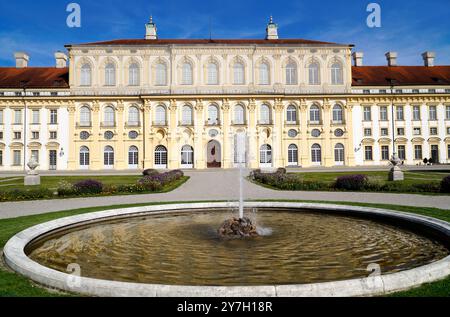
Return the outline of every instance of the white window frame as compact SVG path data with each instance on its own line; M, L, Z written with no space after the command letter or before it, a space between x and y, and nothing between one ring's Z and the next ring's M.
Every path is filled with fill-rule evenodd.
M181 150L181 168L188 169L192 169L194 166L194 151L191 145L184 145Z
M314 62L308 65L308 81L309 85L320 85L320 65L316 62Z
M319 106L315 105L312 105L309 111L310 123L315 124L316 124L320 123L321 119L321 115Z
M334 85L343 85L343 68L341 63L340 62L336 62L331 65L331 84Z
M116 84L116 67L114 63L110 62L111 63L106 64L105 69L105 86L115 86Z
M167 86L167 67L165 63L157 63L155 67L155 85L158 86Z
M345 165L345 146L341 143L339 143L335 145L334 150L334 157L335 165L337 166L341 166Z
M89 148L85 146L81 146L80 148L79 155L79 161L80 169L89 169L90 163L90 152Z
M115 154L114 149L112 146L105 146L104 149L103 153L104 159L104 168L107 169L113 169L114 167Z
M269 85L270 83L270 66L265 62L261 62L259 66L259 85Z
M129 67L129 86L139 86L140 84L140 68L138 63L131 63Z
M262 104L260 110L260 124L270 124L271 122L271 115L270 106L266 105L267 104Z
M298 149L297 145L293 144L290 144L288 148L288 166L298 166Z
M245 68L244 64L240 62L236 62L233 66L233 84L236 85L244 85L245 83Z
M207 84L210 85L218 85L219 83L219 72L217 63L211 62L207 65Z
M341 105L337 104L333 106L333 123L343 123L344 119L343 108Z
M286 66L286 85L297 85L298 83L297 67L296 63L292 62L289 62Z
M244 106L240 105L236 105L234 109L234 116L235 124L241 124L241 125L245 123L245 110Z
M320 166L322 163L322 149L320 145L318 144L313 144L311 148L311 161L312 165L316 166Z
M289 124L296 124L298 119L297 118L297 109L294 105L290 105L287 107L286 114L286 122Z
M80 109L80 125L83 126L90 126L91 124L91 109L87 106L82 106Z
M92 82L92 72L91 65L86 63L87 64L83 64L80 71L80 86L91 86Z
M159 125L166 125L167 123L167 112L165 107L161 105L158 105L155 110L155 123Z
M130 146L128 150L128 165L129 169L138 169L139 167L139 150L137 146Z
M261 146L260 151L260 167L263 168L268 168L272 167L273 161L273 155L272 148L269 144L265 144Z
M188 62L184 62L182 66L182 80L181 84L184 85L193 85L193 69L192 65Z
M161 145L160 145L155 148L155 168L158 169L167 169L168 155L168 153L167 148Z

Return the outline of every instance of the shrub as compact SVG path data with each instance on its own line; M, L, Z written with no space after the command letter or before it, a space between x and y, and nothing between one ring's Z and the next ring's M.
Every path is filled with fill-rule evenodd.
M59 196L68 196L75 195L76 193L76 189L75 189L73 184L69 182L63 180L59 182L58 183L57 192Z
M78 182L74 184L75 191L79 194L98 194L102 193L103 188L103 184L97 180L87 179L88 180L83 180Z
M444 193L450 193L450 176L448 176L443 178L440 184L440 191Z
M368 181L368 179L366 175L356 174L354 175L347 175L339 177L337 179L335 183L335 187L336 189L351 190L363 190L365 187Z
M287 172L286 168L278 168L276 172L277 173L282 174L286 174Z
M179 170L174 170L172 171L145 176L137 182L138 184L144 188L149 191L156 191L161 190L164 186L182 178L185 174Z
M440 184L438 183L416 183L418 184L413 184L412 186L414 190L414 191L421 192L426 192L431 193L435 192L436 193L440 191Z
M149 176L159 174L159 172L157 170L153 169L147 169L143 171L143 176Z
M48 199L53 197L53 192L45 188L38 188L34 189L17 189L1 191L0 194L0 201L10 201L31 200L44 199Z

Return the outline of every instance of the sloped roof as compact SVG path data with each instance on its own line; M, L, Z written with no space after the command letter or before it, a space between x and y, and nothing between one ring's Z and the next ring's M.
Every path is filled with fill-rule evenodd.
M0 67L0 88L14 88L14 89L26 87L27 88L48 88L52 89L61 88L69 88L69 72L68 68L42 67L29 67L25 68L5 67Z

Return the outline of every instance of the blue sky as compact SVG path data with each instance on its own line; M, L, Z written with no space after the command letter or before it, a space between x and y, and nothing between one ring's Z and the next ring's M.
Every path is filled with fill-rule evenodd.
M210 20L213 38L264 38L268 17L272 14L279 25L279 33L281 38L298 38L355 44L357 50L365 51L365 65L385 65L384 53L389 50L398 51L400 65L422 65L421 53L428 49L437 52L436 63L450 65L450 5L448 0L333 0L320 0L313 1L283 0L272 1L262 0L212 0L204 1L182 0L159 1L139 0L90 0L24 0L20 1L0 0L0 66L10 66L14 65L13 56L14 51L26 51L31 55L30 65L35 66L45 66L54 65L53 53L58 50L63 50L65 44L126 38L144 38L144 25L152 14L158 27L158 33L161 38L209 38ZM68 28L66 24L67 13L66 6L71 2L77 2L82 7L82 28ZM373 29L367 27L366 22L367 15L366 8L370 2L380 3L382 10L382 27Z

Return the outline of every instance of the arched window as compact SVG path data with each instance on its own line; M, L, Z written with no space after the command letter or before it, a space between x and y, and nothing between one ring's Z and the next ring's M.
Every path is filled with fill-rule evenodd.
M245 124L245 111L243 106L241 105L236 105L234 109L234 123L237 124Z
M81 68L80 85L83 86L91 86L91 66L88 64L84 64Z
M167 160L168 154L167 150L164 146L160 145L161 146L157 146L155 150L155 167L164 169L167 168Z
M287 123L292 124L298 123L297 122L297 111L295 106L291 105L289 106L288 106L286 115L287 115L286 119Z
M334 149L335 157L335 163L338 165L343 165L345 160L345 156L344 145L340 143L339 143L337 144L336 144Z
M271 165L272 163L272 149L270 145L266 144L265 144L261 146L260 151L260 163L263 165Z
M318 106L316 105L312 105L310 108L310 122L313 123L320 123L321 118L320 114L320 110Z
M287 64L286 69L286 84L289 85L296 85L298 82L297 77L298 79L297 72L297 67L295 63L293 62L291 62Z
M343 110L341 106L337 104L333 108L333 122L338 123L342 123L343 121Z
M192 125L193 121L193 115L192 108L188 105L184 105L182 109L182 124L185 125Z
M331 67L331 81L332 85L342 85L343 83L343 72L342 65L339 63L333 63Z
M108 168L112 168L114 165L114 149L110 146L106 146L104 149L104 167Z
M112 63L108 63L105 68L105 85L108 86L115 86L116 84L116 69L114 64Z
M232 82L236 85L243 85L245 82L245 72L244 74L245 69L244 65L242 63L238 62L236 62L233 67L234 81Z
M156 66L156 75L155 85L160 86L166 86L167 84L167 69L165 64L163 63L158 63Z
M271 120L271 118L270 109L268 105L264 104L261 107L260 120L260 124L270 124Z
M132 106L129 108L128 119L128 125L131 126L139 126L140 120L140 116L138 107Z
M130 168L137 168L139 164L139 152L137 147L135 146L130 146L128 153L128 157L129 165Z
M166 114L166 109L164 106L160 105L156 107L155 114L155 124L160 125L166 125L167 121Z
M219 84L218 79L218 66L214 63L209 63L207 67L207 81L208 85L215 85Z
M136 63L132 63L129 67L129 85L132 86L139 86L140 84L140 69L138 64Z
M270 80L269 73L269 69L270 69L268 64L263 62L263 63L260 64L259 71L259 84L262 85L269 85Z
M186 62L182 65L182 84L185 85L192 85L193 83L193 73L192 66L190 63Z
M218 125L219 123L219 114L217 106L213 105L209 105L208 110L208 124L211 125Z
M321 146L318 144L314 144L312 147L311 157L312 161L312 163L319 164L321 163Z
M309 84L312 85L319 85L320 83L319 70L320 68L318 63L314 62L315 63L311 63L308 67L309 79Z
M79 158L80 167L82 168L86 168L89 167L90 163L90 155L89 148L85 146L81 146L83 147L80 147Z
M85 127L91 126L91 111L89 107L87 106L82 106L80 109L80 126Z
M291 144L288 148L288 165L291 166L297 166L298 164L298 148L295 144Z
M109 106L106 106L104 110L104 120L103 125L109 127L114 126L115 124L115 111L113 107Z
M188 145L186 145L182 147L181 154L181 164L182 168L193 168L194 160L194 152L192 147Z

